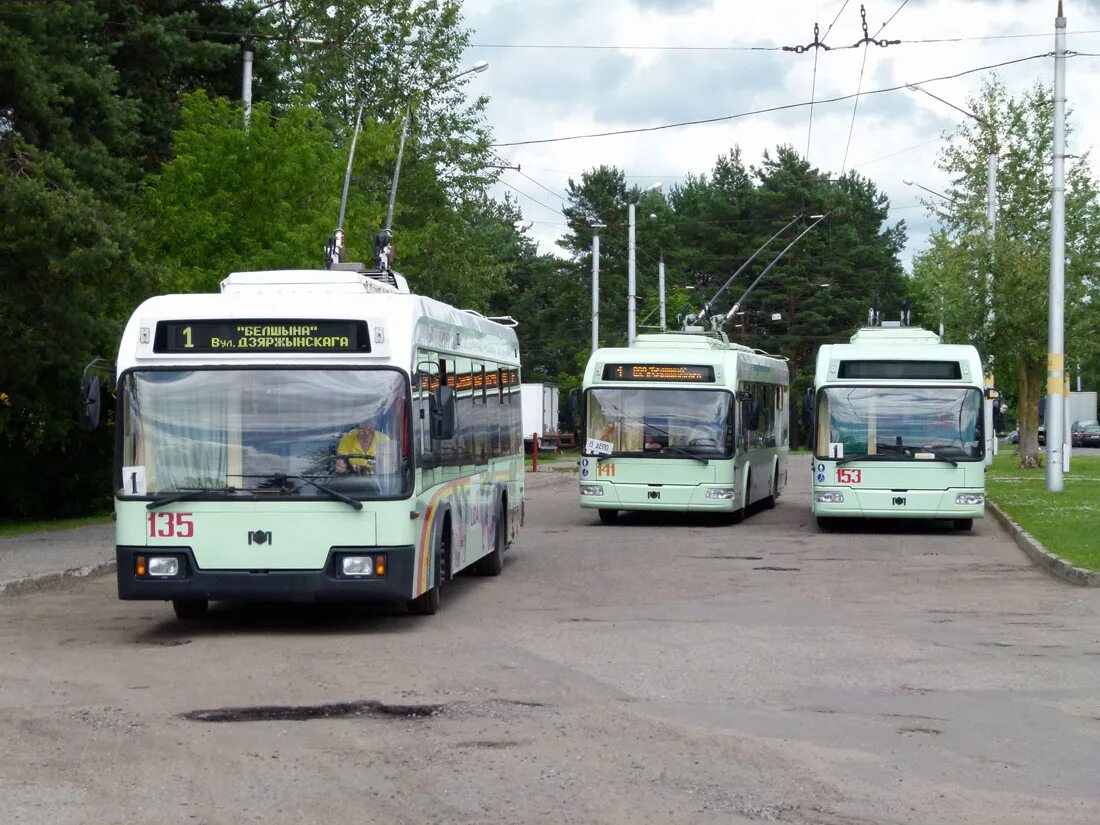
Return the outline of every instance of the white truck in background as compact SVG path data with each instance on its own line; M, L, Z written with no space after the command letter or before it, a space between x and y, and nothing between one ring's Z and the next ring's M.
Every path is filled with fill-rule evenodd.
M521 416L523 435L526 444L531 443L536 434L540 440L547 434L557 434L558 425L559 389L557 385L546 383L522 383L521 388Z

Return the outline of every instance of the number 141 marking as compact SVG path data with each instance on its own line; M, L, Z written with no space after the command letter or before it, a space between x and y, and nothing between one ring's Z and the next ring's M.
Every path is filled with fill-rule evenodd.
M194 534L194 527L191 513L151 512L147 517L149 528L149 537L168 538L191 538Z

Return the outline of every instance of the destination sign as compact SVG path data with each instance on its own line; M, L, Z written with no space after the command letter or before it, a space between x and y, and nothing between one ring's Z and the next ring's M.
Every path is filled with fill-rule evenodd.
M170 321L158 322L153 351L167 353L256 352L370 352L370 337L367 323L363 321L329 320L230 320Z
M696 383L715 382L715 374L713 366L707 365L646 364L605 364L602 373L603 380L624 381L671 382Z

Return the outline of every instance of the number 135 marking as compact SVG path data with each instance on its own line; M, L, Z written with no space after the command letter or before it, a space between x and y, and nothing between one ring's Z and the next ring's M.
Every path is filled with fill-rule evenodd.
M862 480L862 473L861 469L845 468L837 468L837 482L843 484L859 484Z
M194 534L194 527L192 519L193 513L150 512L148 516L149 532L149 537L170 538L191 538Z

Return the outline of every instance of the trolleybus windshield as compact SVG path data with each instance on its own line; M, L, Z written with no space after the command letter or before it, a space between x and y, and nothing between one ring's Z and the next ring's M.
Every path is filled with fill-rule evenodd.
M589 437L612 443L614 453L673 457L682 456L685 451L695 456L720 458L732 456L734 446L733 396L729 391L660 388L598 388L587 391L587 433Z
M833 386L822 389L818 397L816 453L818 457L837 456L834 445L841 445L840 453L846 461L855 458L875 458L885 460L921 460L976 461L984 459L984 442L981 392L977 388Z
M141 370L125 373L120 383L121 474L120 497L160 497L176 493L191 493L188 498L251 496L333 498L332 490L359 499L400 497L408 494L411 477L408 455L408 381L400 372L390 369L237 369Z

